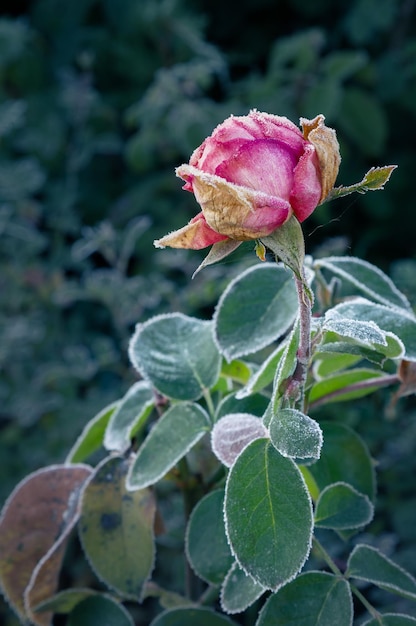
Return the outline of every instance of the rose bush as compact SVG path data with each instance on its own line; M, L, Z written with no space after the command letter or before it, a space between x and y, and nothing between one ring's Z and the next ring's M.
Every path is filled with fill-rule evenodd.
M328 195L333 187L338 171L340 159L338 142L334 131L324 125L324 115L319 115L312 120L301 119L302 132L287 118L253 110L246 116L231 116L216 128L211 135L193 153L188 164L184 164L177 168L176 174L185 181L184 189L193 192L202 210L184 227L154 242L157 247L166 247L200 249L227 239L240 241L256 239L267 236L281 226L293 215L302 223Z

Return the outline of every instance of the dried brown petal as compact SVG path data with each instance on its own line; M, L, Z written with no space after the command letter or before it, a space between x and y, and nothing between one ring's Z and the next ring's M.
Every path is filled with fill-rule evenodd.
M177 170L177 175L186 180L191 179L193 191L197 200L200 205L207 224L216 232L235 240L242 241L257 239L267 235L280 226L290 217L291 213L289 202L283 199L272 197L259 191L231 183L221 177L203 172L197 168L187 165L182 165Z
M320 203L322 203L332 190L337 177L341 159L339 148L339 144L334 130L326 126L324 122L325 117L321 114L310 120L301 117L300 121L303 131L304 138L312 143L315 147L318 156L321 173L322 195L321 193Z

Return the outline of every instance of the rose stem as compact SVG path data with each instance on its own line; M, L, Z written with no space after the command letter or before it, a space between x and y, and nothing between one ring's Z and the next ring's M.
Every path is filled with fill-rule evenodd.
M297 362L294 373L292 374L291 379L286 389L285 395L287 399L300 403L303 410L304 396L304 389L307 377L310 356L311 344L310 336L312 304L312 294L306 286L306 280L303 272L301 278L295 274L295 282L297 291L299 308L299 343L297 351Z

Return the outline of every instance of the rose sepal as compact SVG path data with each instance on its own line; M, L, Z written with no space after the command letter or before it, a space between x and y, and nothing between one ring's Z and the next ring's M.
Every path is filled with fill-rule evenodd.
M305 245L303 232L300 223L293 214L288 221L270 235L260 239L261 243L274 253L277 260L280 260L286 266L293 271L296 277L303 285L305 292L308 296L311 302L313 301L313 295L305 278L304 264L305 256Z
M242 242L235 240L227 239L214 244L213 244L208 254L207 255L192 275L192 279L204 268L215 263L220 261L229 255L240 246Z
M259 238L261 242L276 255L276 257L294 272L297 277L301 279L303 272L303 267L305 256L305 247L304 238L301 226L296 217L293 214L282 226L269 235Z

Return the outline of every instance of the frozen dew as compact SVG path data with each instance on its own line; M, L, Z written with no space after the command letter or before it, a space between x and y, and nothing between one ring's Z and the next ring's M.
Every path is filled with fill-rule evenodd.
M267 431L260 418L244 413L234 413L222 417L215 425L211 434L211 443L213 452L222 463L227 467L231 467L236 459L246 446L256 439L267 436Z

